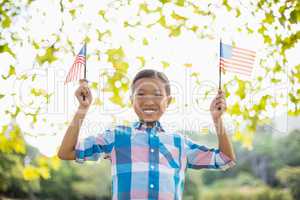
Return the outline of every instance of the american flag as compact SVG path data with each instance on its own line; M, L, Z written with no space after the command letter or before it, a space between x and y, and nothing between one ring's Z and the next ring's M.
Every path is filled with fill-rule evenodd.
M230 72L250 77L252 72L255 60L256 53L253 51L246 49L237 47L233 47L230 45L220 42L220 66L222 70L226 72Z
M81 79L82 77L82 72L83 70L86 66L86 44L84 44L84 45L81 49L78 55L77 55L75 60L68 73L64 84L65 84L72 81Z

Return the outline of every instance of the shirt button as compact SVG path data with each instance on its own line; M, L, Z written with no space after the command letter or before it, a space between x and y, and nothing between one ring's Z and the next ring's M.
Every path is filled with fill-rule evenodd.
M150 184L150 188L154 188L154 185L152 184Z
M152 134L150 134L150 137L153 138L155 136Z
M151 148L150 150L153 154L154 151L155 150Z
M153 165L149 166L152 168L150 169L154 169L154 166Z

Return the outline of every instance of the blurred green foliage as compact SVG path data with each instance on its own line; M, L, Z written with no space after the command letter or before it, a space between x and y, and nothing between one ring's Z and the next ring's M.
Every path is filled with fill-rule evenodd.
M300 167L299 165L296 167L292 167L288 166L281 169L276 174L278 178L282 184L290 189L292 196L293 194L294 199L300 199Z

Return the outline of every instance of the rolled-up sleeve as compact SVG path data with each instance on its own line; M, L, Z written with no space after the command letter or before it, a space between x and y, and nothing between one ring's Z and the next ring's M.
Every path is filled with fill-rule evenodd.
M186 138L185 143L187 158L187 166L188 168L197 169L201 169L205 168L210 169L216 169L224 171L234 166L235 166L236 163L218 149L214 148L207 148L206 146L200 145L194 142L193 140Z
M100 133L95 136L90 136L80 140L77 142L75 150L76 153L76 157L75 161L79 163L83 163L83 162L88 160L91 161L97 161L102 155L111 153L114 146L114 131L110 129L105 129L104 133Z

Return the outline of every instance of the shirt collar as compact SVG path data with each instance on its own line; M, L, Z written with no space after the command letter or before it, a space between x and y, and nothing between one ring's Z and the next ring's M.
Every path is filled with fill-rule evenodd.
M147 128L145 123L143 121L139 120L140 121L135 121L133 124L134 128L141 130L141 129L145 130ZM165 131L162 126L160 122L158 120L154 122L154 124L153 128L155 128L155 130L161 132L165 132Z

